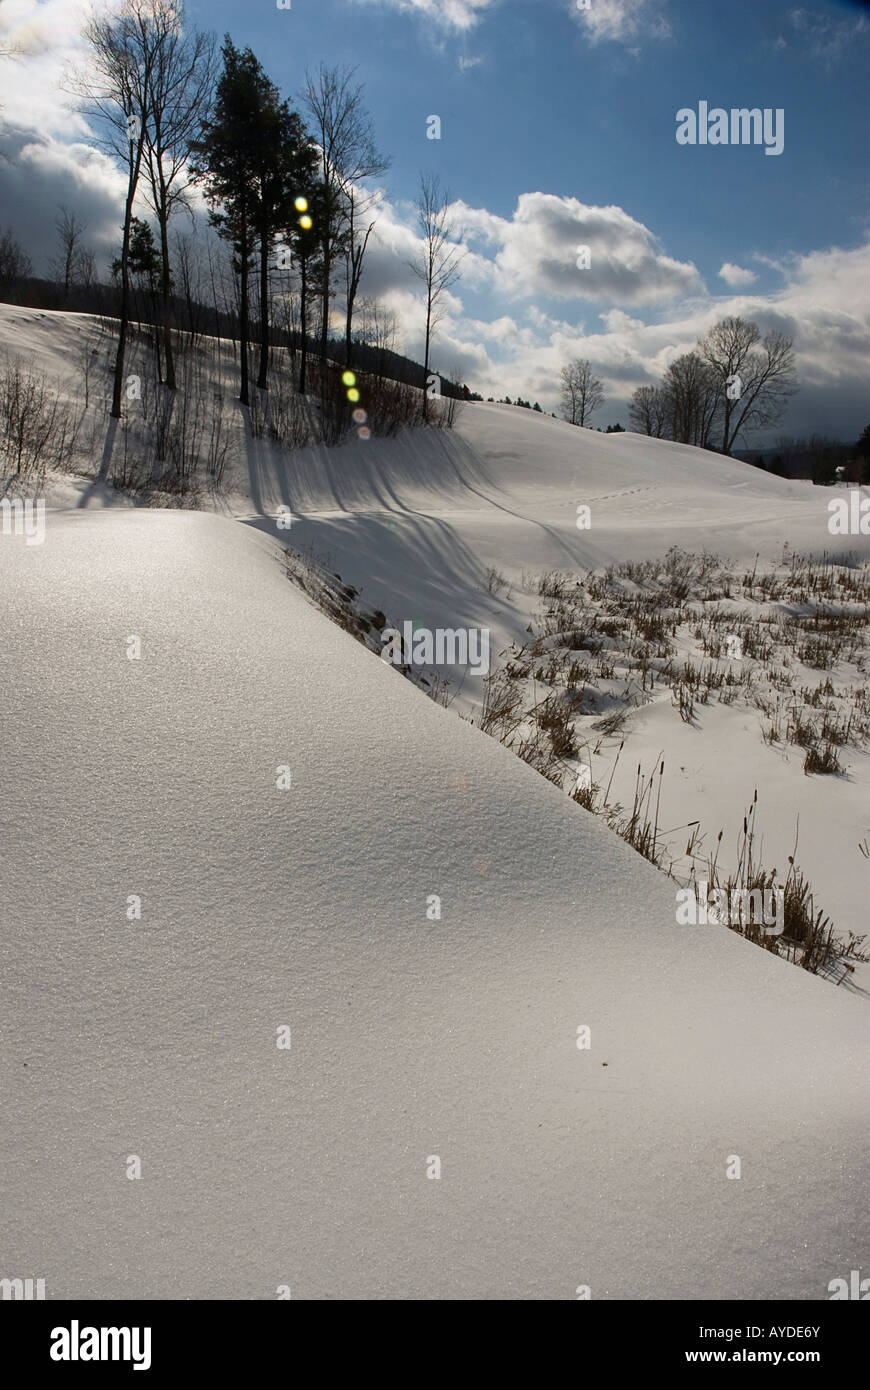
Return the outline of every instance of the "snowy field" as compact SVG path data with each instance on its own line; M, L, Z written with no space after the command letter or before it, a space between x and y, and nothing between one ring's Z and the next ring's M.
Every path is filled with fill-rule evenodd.
M714 554L732 575L764 571L802 554L867 561L870 535L832 536L828 504L849 491L779 479L735 460L635 434L603 435L516 407L475 403L462 408L455 431L407 431L398 438L348 442L337 449L317 445L288 453L246 436L235 400L232 363L227 356L214 383L224 391L229 448L221 489L199 495L198 506L246 522L307 557L317 557L357 590L366 608L429 629L489 630L493 670L505 662L511 644L526 644L545 603L536 590L540 576L554 569L578 577L614 564L663 558L672 546L682 554ZM758 824L766 860L783 876L794 848L820 905L843 937L866 933L868 864L858 850L870 831L870 762L862 739L851 739L841 752L841 776L804 775L804 746L763 738L773 721L750 701L698 705L691 725L681 721L665 688L648 700L628 695L631 717L618 735L601 737L591 717L577 722L578 759L616 799L631 804L638 764L646 771L665 758L660 814L671 857L681 870L687 823L699 822L707 853L722 830L723 857L733 862L743 814L758 790ZM82 346L90 342L106 353L112 344L89 317L0 306L0 347L36 363L65 387L81 418L82 476L49 474L42 491L50 511L148 502L107 485L105 459L85 449L88 438L103 439L92 391L90 408L83 411ZM781 702L832 677L839 689L867 690L866 666L843 661L836 672L814 670L794 659L781 684ZM479 722L484 692L480 677L445 666L451 710ZM869 972L860 965L843 989L870 988ZM764 618L766 604L734 601L733 610ZM507 584L490 593L487 572L495 569ZM578 507L589 507L588 529L578 529ZM794 616L798 605L783 604L777 616Z
M685 553L716 552L738 575L797 553L868 559L868 537L831 538L826 507L834 491L777 479L730 459L635 435L601 436L515 407L469 404L453 430L283 453L238 434L221 488L197 511L147 507L96 476L48 475L45 544L0 536L4 690L2 923L5 1266L44 1276L52 1297L273 1298L281 1285L300 1298L568 1298L587 1285L593 1298L826 1299L829 1282L866 1262L867 993L859 974L839 989L719 927L677 927L673 882L508 749L479 731L482 679L468 676L444 709L333 624L286 578L282 547L321 557L372 608L428 628L489 627L494 655L524 641L543 605L535 577ZM802 748L765 743L757 708L712 702L685 723L663 692L631 712L613 791L630 802L636 764L665 755L662 826L699 819L731 845L756 786L767 861L783 864L800 818L800 863L839 929L865 931L869 865L857 848L870 832L867 752L848 745L839 776L805 776ZM1 306L0 339L63 377L83 330L78 318ZM609 776L619 740L590 737L593 776ZM838 682L867 685L864 669L844 660ZM577 529L577 506L590 507L591 526ZM134 1156L145 1180L126 1180ZM507 583L490 593L491 566ZM796 688L813 674L795 665Z

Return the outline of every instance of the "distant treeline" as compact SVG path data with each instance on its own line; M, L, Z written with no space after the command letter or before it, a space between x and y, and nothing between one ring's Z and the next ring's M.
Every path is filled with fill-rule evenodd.
M761 450L742 450L734 452L736 457L779 476L795 479L810 479L818 485L831 485L839 481L858 483L870 483L870 425L868 425L855 443L846 443L818 435L801 438L782 436L771 446Z

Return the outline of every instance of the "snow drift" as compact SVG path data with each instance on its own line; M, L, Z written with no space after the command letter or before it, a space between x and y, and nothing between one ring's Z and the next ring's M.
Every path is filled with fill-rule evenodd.
M139 510L50 514L44 546L0 538L5 713L0 763L3 1077L4 1275L45 1277L48 1297L272 1299L286 1285L294 1298L573 1299L587 1285L593 1298L826 1299L828 1283L866 1262L867 1012L863 1005L724 930L675 926L674 885L504 748L430 701L314 610L285 579L274 540L211 515ZM141 1180L127 1178L132 1155L141 1160ZM591 1048L577 1048L581 1026L591 1028Z

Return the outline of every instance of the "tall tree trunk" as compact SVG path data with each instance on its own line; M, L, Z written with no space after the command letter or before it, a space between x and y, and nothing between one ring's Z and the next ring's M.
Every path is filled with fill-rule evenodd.
M133 143L131 140L131 157L124 219L121 264L121 296L119 334L114 370L112 405L110 415L120 420L125 356L130 306L129 253L132 218L132 211L141 160L141 140L137 154L133 156Z
M167 388L174 391L176 387L176 379L174 357L171 338L171 271L168 238L168 219L165 206L159 217L161 249L161 283L160 287L161 309L161 330L163 345Z
M149 271L149 292L151 329L156 361L156 374L158 383L163 384L160 343L161 339L160 316L158 309L158 295L157 288L154 283L153 275Z
M345 335L346 339L345 349L346 367L350 369L352 365L352 335L353 301L353 296L349 292L347 306Z
M301 258L301 296L300 319L301 345L301 359L299 385L300 394L304 395L306 386L307 344L307 258Z
M269 305L268 254L269 244L268 239L261 231L260 238L260 352L257 385L259 389L264 390L268 388L269 339Z
M349 244L346 251L346 279L347 293L345 339L345 360L346 368L350 369L352 362L352 348L351 343L353 308L353 302L355 294L354 281L355 270L354 259L355 235L355 199L352 191L349 200Z
M731 410L731 404L729 399L726 394L724 409L723 436L722 450L724 454L730 455L730 442L729 437Z
M240 275L240 305L239 309L240 327L240 401L244 406L249 406L249 367L248 360L249 328L248 317L249 313L248 298L249 250L248 244L247 224L243 221L240 239L241 268Z
M320 376L321 396L326 391L326 367L328 336L330 288L332 265L331 247L324 246L323 271L322 312L320 351Z
M428 393L431 323L432 300L431 287L427 296L427 307L425 341L423 415L424 422L428 422Z

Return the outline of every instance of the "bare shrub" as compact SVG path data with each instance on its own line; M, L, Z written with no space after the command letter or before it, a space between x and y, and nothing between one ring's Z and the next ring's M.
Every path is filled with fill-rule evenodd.
M567 702L554 695L550 695L536 709L535 716L537 727L545 732L550 739L554 757L560 759L573 757L577 750L573 729L571 708Z
M253 437L268 439L287 449L301 449L312 442L314 432L312 411L308 400L294 389L293 383L288 375L275 371L268 391L252 390L249 410L249 422Z
M833 774L841 772L842 768L837 749L830 741L823 744L815 744L808 748L804 759L803 770L805 774Z
M521 691L503 669L484 678L484 697L483 708L477 724L482 731L505 742L518 727L522 721L521 702Z
M497 595L502 588L507 588L508 584L506 577L495 568L491 566L486 569L486 577L487 591L491 594Z
M70 463L77 431L71 411L60 400L58 389L49 385L44 375L37 371L33 359L26 363L6 353L0 361L0 476L14 475L19 478L25 478L34 473L42 480L48 467L61 467Z

